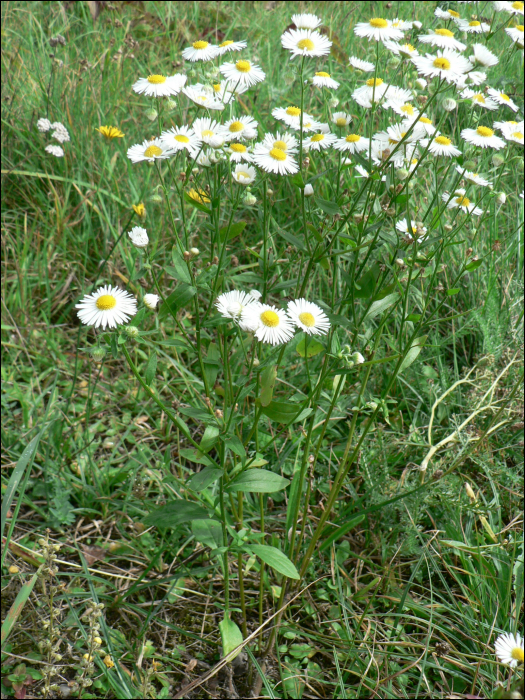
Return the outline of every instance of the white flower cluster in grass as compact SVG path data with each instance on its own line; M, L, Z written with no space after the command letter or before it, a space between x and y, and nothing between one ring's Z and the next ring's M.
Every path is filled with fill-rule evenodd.
M53 138L62 144L70 141L70 136L66 127L60 122L52 122L46 118L41 118L36 122L37 130L41 133L47 133L52 131L51 136ZM50 144L44 148L45 152L58 158L63 157L65 154L62 147Z

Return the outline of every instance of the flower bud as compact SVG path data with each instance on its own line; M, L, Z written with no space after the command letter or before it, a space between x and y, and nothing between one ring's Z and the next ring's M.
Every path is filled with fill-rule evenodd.
M355 364L361 364L365 362L365 358L362 354L358 352L354 352L351 356L351 358Z
M335 109L339 104L339 99L335 97L332 97L329 101L329 106L331 109Z
M492 162L495 167L499 167L503 165L505 162L505 157L497 153L495 153L492 157Z
M199 255L200 253L199 249L195 247L194 247L190 249L190 252L194 257Z
M170 99L168 99L165 104L168 110L171 111L177 108L178 105L177 101Z
M153 121L157 118L158 114L157 110L153 108L150 108L150 109L146 111L146 115L145 115L148 120Z
M128 325L125 329L126 334L131 338L135 337L139 335L139 331L138 327L132 325Z
M148 293L150 294L145 294L143 300L145 305L148 309L153 310L156 308L160 298L157 294Z
M161 195L157 194L155 194L150 197L150 201L154 203L162 203L163 200Z
M404 180L408 177L409 173L409 171L405 168L400 168L395 171L399 180Z
M309 197L313 195L314 194L314 190L311 184L306 184L304 188L304 195L305 197Z
M252 206L256 204L257 200L255 196L250 193L246 193L246 194L243 199L243 203L247 206Z
M426 80L422 78L418 78L417 80L416 78L415 84L418 88L422 90L426 88L427 86L427 82Z
M497 195L496 200L499 205L504 205L506 201L506 196L504 192L501 192Z
M254 358L253 363L253 367L258 367L260 364L260 362L258 358Z
M274 193L273 189L267 188L267 194L268 196L272 196Z
M447 112L451 112L455 110L457 106L457 102L452 98L445 98L442 102L442 106L445 111Z
M103 361L104 357L105 357L106 351L103 347L98 346L91 348L91 356L94 361L98 363Z

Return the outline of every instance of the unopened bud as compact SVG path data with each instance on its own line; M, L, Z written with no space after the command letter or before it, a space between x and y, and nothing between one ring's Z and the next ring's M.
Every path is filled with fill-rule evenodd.
M243 202L246 206L252 206L256 204L257 200L255 196L248 192L244 195Z
M165 104L168 110L171 111L177 108L178 104L175 100L169 99L168 99Z
M351 356L352 361L356 364L361 364L365 362L365 358L362 354L358 352L354 352Z
M401 180L405 180L408 176L409 175L409 171L405 168L400 168L396 170L397 177Z
M215 414L218 419L222 419L224 416L223 411L220 409L216 409Z
M95 362L99 363L103 360L106 354L106 350L100 346L96 346L91 349L91 356Z
M492 156L492 162L495 167L499 167L502 166L505 162L505 157L497 153Z
M184 251L183 256L184 260L186 261L190 261L192 256L190 252L188 251Z
M145 115L148 120L153 121L157 118L158 114L157 110L153 108L150 108L150 109L146 111L146 115Z
M151 202L156 203L162 203L163 200L161 195L157 194L154 194L149 198Z
M447 112L451 112L455 110L457 106L457 102L452 98L445 98L442 102L442 106L445 111Z
M471 256L473 252L473 249L470 247L466 250L465 254L467 258Z
M339 99L335 97L331 98L328 104L331 109L335 109L339 104Z
M452 226L449 224L445 224L444 226L444 230L448 233L449 233L453 230L453 226Z
M253 366L256 367L258 367L260 364L260 362L258 358L254 358L253 362Z
M200 253L199 249L195 247L192 247L189 252L191 253L191 255L195 257L199 255Z
M306 184L304 188L304 195L305 197L309 197L313 195L314 194L314 190L311 184Z
M419 79L416 79L415 83L418 88L422 90L426 88L427 86L427 82L426 80L422 78L417 78Z
M274 193L274 192L271 188L267 188L267 194L268 196L272 196Z
M468 497L472 503L476 502L477 499L475 494L469 483L465 483L465 490L467 494Z
M125 329L126 334L130 337L133 338L138 336L139 335L139 331L138 327L132 325L128 325Z
M504 205L506 201L506 196L504 192L500 192L497 196L496 200L499 205Z

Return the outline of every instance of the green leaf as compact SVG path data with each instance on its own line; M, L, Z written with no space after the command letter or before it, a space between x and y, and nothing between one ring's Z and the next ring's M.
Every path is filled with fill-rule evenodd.
M185 501L181 499L169 503L153 511L143 519L143 523L147 526L154 526L160 528L172 528L196 519L207 520L209 517L208 511L193 502Z
M238 437L234 435L229 437L225 440L225 446L231 450L235 454L243 459L246 457L246 452L243 444Z
M325 350L324 346L320 343L312 338L307 338L306 336L296 345L296 350L299 355L304 358L307 357L309 358L314 356Z
M181 282L177 287L175 291L170 294L166 300L166 303L163 302L159 310L159 320L161 320L169 314L169 309L171 309L173 313L187 304L197 292L196 288Z
M166 271L172 276L184 283L191 284L192 282L191 276L187 264L178 250L176 246L172 246L172 256L173 268L166 268Z
M267 545L250 545L247 550L259 557L262 561L279 573L290 578L298 580L301 578L295 566L285 554L275 547Z
M210 209L203 203L197 201L190 197L188 193L184 191L184 198L186 202L194 207L200 211L207 214L211 213L211 209Z
M195 492L200 492L218 480L222 475L222 471L213 466L208 466L196 474L194 474L188 482L188 487Z
M475 260L465 266L465 270L467 271L471 271L476 269L482 265L483 264L483 260Z
M210 388L214 386L220 369L219 363L220 357L220 351L215 343L211 342L208 347L206 358L203 359L204 371Z
M326 200L319 197L315 197L315 202L318 207L324 212L329 215L333 216L339 213L340 209L337 203Z
M266 368L261 374L261 379L260 377L261 385L260 402L263 407L268 406L272 400L275 383L277 375L277 367L273 365Z
M208 520L193 520L191 524L193 534L197 542L201 543L210 548L213 549L223 546L223 536L221 523L215 520L212 519Z
M156 352L153 352L150 357L145 371L145 382L147 386L150 386L154 379L156 374L157 364L157 356Z
M240 235L246 227L247 223L246 221L240 221L233 223L228 229L228 226L223 227L219 230L219 234L221 241L231 240Z
M306 251L306 247L304 243L301 239L294 235L284 230L276 225L276 230L278 234L294 247L302 251Z
M406 320L412 322L416 322L420 320L422 316L421 314L409 314L406 318Z
M217 441L220 432L217 426L210 425L206 427L206 428L202 438L200 442L199 448L202 453L207 453L213 446Z
M268 406L262 407L262 411L270 420L281 423L287 424L295 420L300 408L298 404L283 402L272 400Z
M226 613L226 616L219 622L219 626L223 650L223 657L226 656L240 645L243 641L242 633L236 623L229 618L229 613ZM242 650L242 647L236 654L231 657L231 659L235 658Z
M460 288L451 288L453 289L448 289L446 293L449 296L453 296L457 294L461 291Z
M288 486L290 481L281 476L269 471L261 469L251 469L241 473L238 477L236 477L226 485L225 491L231 493L240 491L258 493L272 493L282 490Z
M424 346L427 336L425 335L414 340L410 349L406 355L399 369L399 373L400 373L410 366L416 359Z
M293 184L302 189L305 185L303 178L300 172L299 172L290 178L290 180Z
M186 459L194 463L199 464L211 465L210 459L204 454L197 449L189 448L185 448L180 450L180 455Z
M355 284L355 289L354 296L357 298L369 298L374 293L376 284L377 275L376 268L373 268L365 273ZM347 274L345 280L350 287L351 284L350 279L346 280Z
M382 313L391 306L398 300L400 295L396 292L395 292L377 301L373 302L365 318L369 320Z
M343 525L332 532L323 542L318 551L323 551L330 547L332 543L336 542L339 538L345 535L348 531L352 529L364 520L365 516L366 515L362 514L351 519Z
M3 647L9 635L14 628L18 627L17 621L26 603L30 596L34 586L39 577L40 569L38 572L34 573L28 582L23 583L4 620L1 630L1 643Z

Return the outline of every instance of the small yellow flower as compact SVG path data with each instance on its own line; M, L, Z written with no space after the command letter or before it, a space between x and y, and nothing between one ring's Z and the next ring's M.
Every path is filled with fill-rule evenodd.
M20 571L18 567L14 565L11 565L8 570L10 574L14 575L15 574L19 573L19 571Z
M121 138L125 135L117 127L109 126L102 126L95 129L101 133L105 137L109 140L116 138Z
M132 205L132 207L135 213L141 218L145 218L146 214L146 209L143 203L142 202L136 205Z
M103 660L103 661L107 668L112 668L114 667L114 663L111 657L112 656L106 655Z
M211 201L210 199L203 190L199 188L198 190L192 188L188 192L189 197L196 201L200 203L208 203Z

